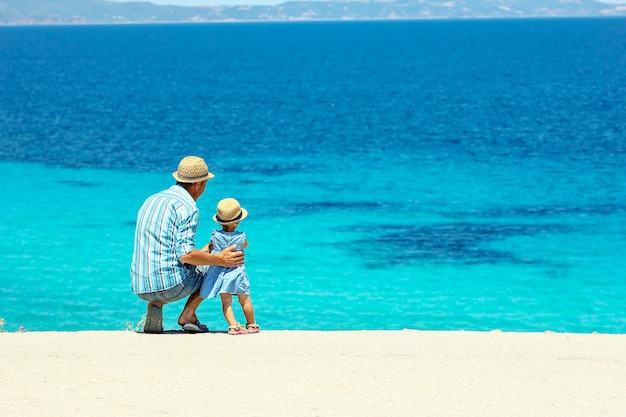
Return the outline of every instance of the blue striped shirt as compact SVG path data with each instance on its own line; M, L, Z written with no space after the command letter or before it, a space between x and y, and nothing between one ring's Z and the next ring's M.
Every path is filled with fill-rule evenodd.
M168 189L160 192L149 197L138 211L134 242L134 249L131 267L131 287L134 294L149 293L166 290L181 283L185 274L185 269L191 269L195 270L195 266L180 263L179 257L192 251L195 247L195 237L198 226L199 212L195 202L186 190L181 185L174 185Z

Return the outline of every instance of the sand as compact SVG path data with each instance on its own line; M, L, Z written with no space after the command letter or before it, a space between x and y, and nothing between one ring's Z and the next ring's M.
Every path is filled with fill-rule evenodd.
M258 416L271 417L294 416L481 416L575 417L626 416L626 335L542 333L403 331L266 331L253 335L230 336L222 333L149 335L123 331L48 332L0 333L0 415L4 417L23 416Z

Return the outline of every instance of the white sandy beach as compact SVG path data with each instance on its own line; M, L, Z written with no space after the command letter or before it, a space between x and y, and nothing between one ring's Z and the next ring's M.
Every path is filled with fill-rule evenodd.
M0 333L0 415L5 417L22 416L235 416L441 416L616 417L626 415L626 335L586 334L404 331L264 331L255 335L230 336L222 333L149 335L120 331Z

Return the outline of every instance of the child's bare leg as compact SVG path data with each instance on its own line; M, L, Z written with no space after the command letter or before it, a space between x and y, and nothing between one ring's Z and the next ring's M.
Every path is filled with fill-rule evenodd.
M246 324L255 324L255 316L253 306L249 295L239 294L238 297L239 302L243 310L246 320Z
M221 293L222 308L223 314L229 325L230 326L237 326L237 322L235 318L232 306L232 294L227 294Z

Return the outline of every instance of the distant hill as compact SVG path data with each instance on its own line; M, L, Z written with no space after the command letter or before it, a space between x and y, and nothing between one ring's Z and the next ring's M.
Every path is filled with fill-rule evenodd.
M591 0L461 0L446 1L424 0L396 0L326 1L322 2L306 1L290 1L274 6L216 6L196 7L160 6L147 2L129 2L123 3L100 0L0 0L0 25L76 24L153 23L182 22L288 21L325 20L452 19L491 18L585 17L610 16L626 16L626 0L624 5L611 5Z

